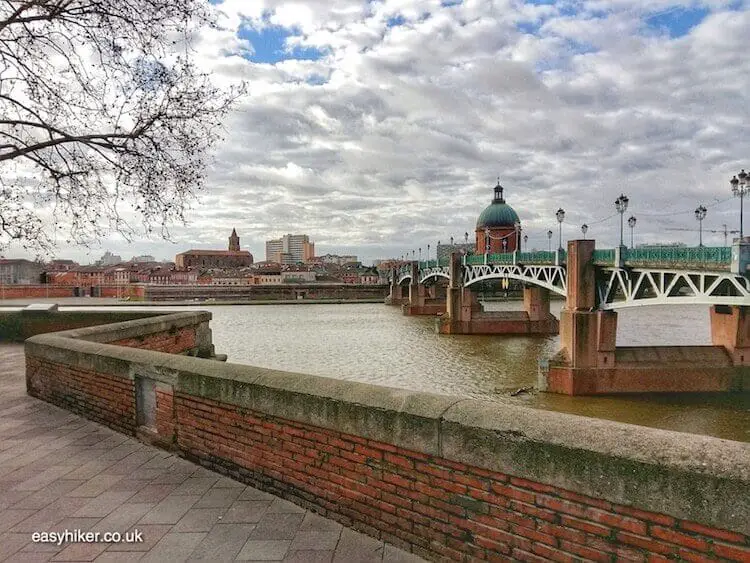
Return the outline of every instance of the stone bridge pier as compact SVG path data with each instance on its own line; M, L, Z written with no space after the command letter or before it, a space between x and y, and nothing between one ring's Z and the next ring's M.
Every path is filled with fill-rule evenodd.
M451 257L450 281L447 293L446 313L439 318L437 326L438 332L444 334L557 334L559 327L558 321L550 312L550 295L547 289L536 286L528 286L524 288L524 311L484 311L476 296L469 287L463 287L463 280L460 254L453 253Z
M419 266L416 262L411 264L411 281L409 287L408 299L402 306L402 311L404 315L438 315L446 312L446 299L445 294L435 282L429 286L419 282Z
M404 297L404 287L398 283L398 269L393 268L391 272L391 280L389 294L385 299L385 305L401 306L409 300Z
M596 270L592 261L595 244L593 240L577 240L568 242L567 273L567 302L561 312L560 327L561 350L550 361L547 374L540 373L539 386L541 390L571 395L600 394L638 392L707 392L735 390L750 386L750 318L747 307L714 306L711 311L711 326L713 346L666 346L616 347L617 314L614 310L596 310Z

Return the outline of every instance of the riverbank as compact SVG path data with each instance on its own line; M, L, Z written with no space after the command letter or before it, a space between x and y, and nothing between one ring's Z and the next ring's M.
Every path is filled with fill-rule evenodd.
M0 308L16 308L38 303L51 304L57 304L63 307L75 306L79 307L84 306L99 307L103 306L114 307L157 307L214 306L261 305L302 305L325 304L362 304L383 303L383 299L377 298L355 299L309 299L287 300L215 300L209 299L197 301L129 301L112 298L74 298L34 298L0 301Z

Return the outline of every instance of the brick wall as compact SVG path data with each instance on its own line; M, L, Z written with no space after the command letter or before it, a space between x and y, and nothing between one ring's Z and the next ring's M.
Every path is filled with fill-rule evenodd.
M750 536L621 505L508 474L499 473L379 442L249 411L239 411L235 406L179 393L175 397L177 445L185 454L216 470L250 482L367 533L408 549L426 558L460 560L466 556L495 561L615 561L721 560L750 561Z
M40 361L32 357L27 357L26 362L28 394L64 408L91 420L95 421L127 434L133 434L136 426L136 410L133 380L108 375L89 370L49 361Z
M179 354L190 350L196 346L196 326L187 326L187 327L133 337L110 342L111 344L128 347L166 352L166 353Z
M174 443L177 433L174 403L174 395L171 388L156 388L156 431L158 436L164 438L163 445L170 446Z
M693 560L750 561L750 445L508 405L422 393L245 366L218 363L138 348L151 347L172 350L191 344L189 327L207 345L210 339L208 312L172 314L55 334L41 334L26 341L28 390L31 394L129 434L178 451L204 465L284 497L355 528L433 560L554 561L644 561ZM102 342L128 344L103 348Z
M51 297L74 297L74 288L70 286L38 285L4 285L0 294L0 299L42 298Z

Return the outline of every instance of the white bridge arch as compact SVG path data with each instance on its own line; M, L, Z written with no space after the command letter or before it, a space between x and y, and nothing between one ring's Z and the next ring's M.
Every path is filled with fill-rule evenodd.
M464 268L463 285L468 287L481 281L499 279L514 279L542 287L563 296L567 294L567 276L565 267L548 265L537 266L531 265L488 265L469 265Z

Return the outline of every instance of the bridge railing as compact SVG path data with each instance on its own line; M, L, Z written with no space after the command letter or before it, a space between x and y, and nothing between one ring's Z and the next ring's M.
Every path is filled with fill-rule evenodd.
M731 247L658 247L656 248L645 248L625 249L624 256L626 262L640 262L689 263L705 263L715 265L725 264L728 265L731 261Z
M616 257L615 249L595 249L593 253L593 262L598 265L610 265L614 264Z
M536 251L532 252L519 252L517 258L517 262L521 264L555 264L555 252L541 251Z

